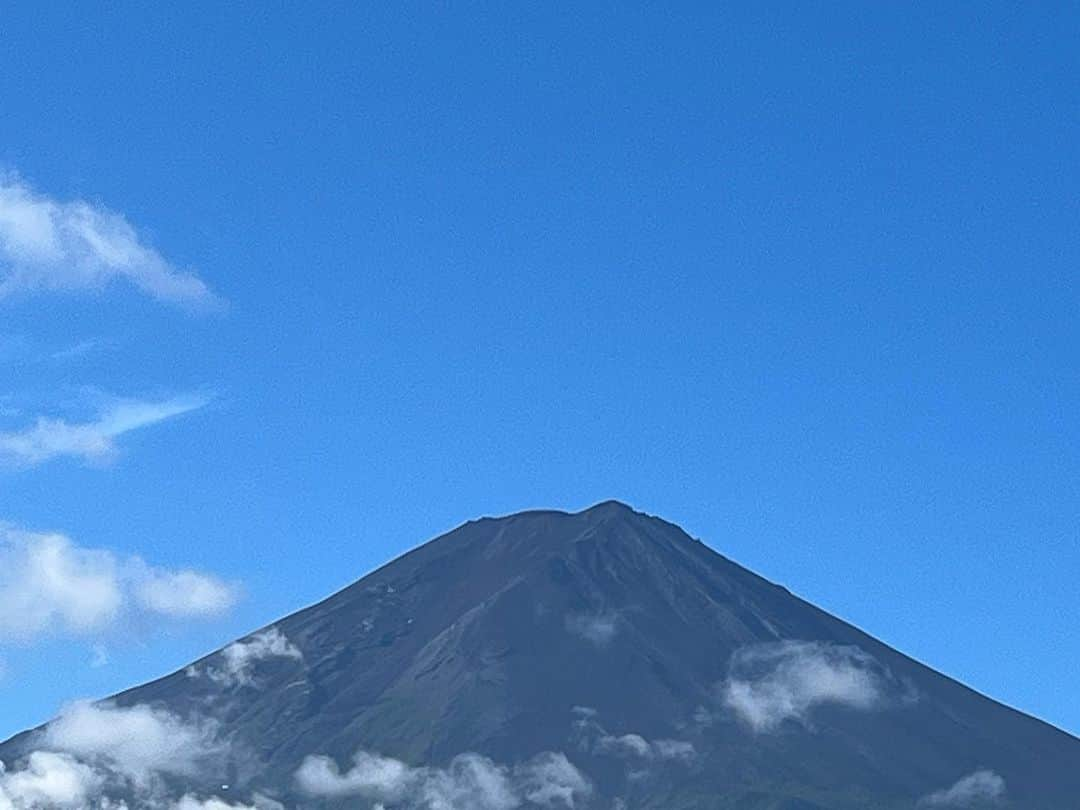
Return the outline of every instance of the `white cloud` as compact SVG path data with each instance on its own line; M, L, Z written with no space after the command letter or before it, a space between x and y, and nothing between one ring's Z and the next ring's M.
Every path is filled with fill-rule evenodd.
M632 733L620 735L603 735L597 741L594 749L596 753L609 754L619 756L633 756L645 758L651 755L651 746L642 736Z
M48 356L50 360L60 362L78 359L113 345L112 342L96 338L88 338L69 345L62 348L51 351Z
M618 618L615 614L603 613L599 614L576 614L568 616L565 621L566 629L571 633L599 647L604 647L614 638L618 630Z
M611 734L599 723L597 710L588 707L576 706L571 710L576 718L573 723L574 734L580 747L595 754L644 761L677 761L690 762L696 758L696 750L691 742L674 739L662 739L650 740L637 733Z
M508 770L477 754L468 753L454 758L446 769L426 769L424 778L420 783L418 800L421 805L436 810L510 810L520 805L521 801Z
M199 763L219 752L221 747L214 742L213 725L188 722L165 710L143 705L120 707L105 703L98 704L83 702L73 705L46 726L40 737L40 748L66 753L125 777L134 784L146 787L157 774L191 775L198 770Z
M652 746L653 756L660 759L675 760L693 760L696 756L696 752L692 743L686 741L673 739L660 739L652 742Z
M544 752L533 758L525 769L519 770L517 774L517 788L526 802L546 807L562 807L573 808L578 799L589 796L592 791L591 785L584 775L560 752Z
M786 641L753 645L737 651L732 659L729 677L722 687L722 697L724 704L756 732L774 731L788 720L804 722L815 707L824 704L834 704L861 710L873 709L885 701L890 680L887 671L870 656L859 648L815 642Z
M64 535L21 532L0 524L0 638L22 640L44 632L59 630L79 634L98 630L116 619L125 600L115 556L107 551L77 547Z
M359 750L354 757L352 767L344 773L331 758L324 756L310 756L305 759L296 775L297 782L304 791L313 796L335 798L351 795L359 795L385 802L395 802L403 799L422 769L414 769L399 760Z
M89 338L66 343L62 346L46 346L33 341L23 334L0 334L0 364L25 365L34 365L47 362L62 363L78 360L88 355L114 346L114 341L95 338Z
M219 761L224 750L213 724L195 720L185 720L166 710L145 705L122 707L107 703L76 703L31 738L35 748L10 771L0 762L0 810L49 810L54 807L75 810L128 810L128 804L114 797L118 794L135 794L135 810L285 810L281 804L256 793L248 802L185 794L176 799L167 778L203 775Z
M151 567L137 557L123 558L108 550L80 548L63 534L27 532L0 523L0 640L27 641L49 634L90 635L103 631L126 615L148 613L170 616L204 616L219 612L235 601L237 589L209 575L186 571L174 572ZM189 586L193 588L190 596L166 599L168 586Z
M8 773L0 762L0 810L33 810L49 808L83 808L87 806L89 798L100 790L105 779L95 769L80 762L68 755L47 751L35 751L28 756L25 766L21 770Z
M956 807L960 808L982 806L989 803L997 803L1005 798L1006 786L1004 779L992 771L984 768L962 778L948 788L934 792L920 800L920 805L936 807Z
M135 595L139 602L149 610L163 615L182 618L219 615L232 607L236 600L235 587L214 577L191 570L170 571L162 570L149 570L144 580L137 585Z
M573 808L592 791L591 784L562 753L544 752L526 763L510 768L473 752L456 756L445 768L413 767L395 759L359 750L349 771L342 772L333 760L324 756L309 756L297 772L296 779L302 790L314 797L335 798L355 796L390 807L404 805L417 810L511 810L526 804L530 806Z
M110 659L108 650L103 644L97 643L92 646L91 651L90 667L93 669L100 669L106 667L109 663Z
M238 804L232 804L215 796L207 799L199 799L190 795L186 795L172 805L172 810L257 810L258 805Z
M33 424L20 430L0 433L0 460L23 466L33 466L61 457L75 457L87 463L105 463L114 458L118 451L116 440L125 434L204 407L211 399L203 395L187 395L159 401L143 401L131 399L112 399L91 421L73 422L59 418L39 416Z
M274 627L243 640L232 643L220 652L219 663L207 665L204 671L207 677L226 686L236 686L251 685L254 681L252 670L259 661L274 658L302 660L302 653L278 628ZM193 666L188 668L188 676L197 677L200 671Z
M650 741L637 734L630 733L622 735L603 735L597 739L594 749L594 753L650 760L680 760L689 761L695 759L696 751L691 742L672 739L663 739Z
M19 292L100 290L114 281L125 281L159 301L203 309L218 307L221 302L201 279L193 274L175 268L143 240L122 215L84 201L60 202L38 193L18 178L10 176L0 177L0 298Z

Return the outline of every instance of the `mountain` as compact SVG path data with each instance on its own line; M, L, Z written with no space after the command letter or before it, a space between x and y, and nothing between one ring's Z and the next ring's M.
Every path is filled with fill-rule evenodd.
M471 521L380 568L339 593L169 675L0 744L9 779L47 767L41 753L63 754L68 768L85 767L84 807L109 795L134 807L430 808L434 810L508 810L515 807L821 810L967 807L1068 810L1080 809L1080 740L967 689L728 560L672 524L607 501L579 513L536 511Z

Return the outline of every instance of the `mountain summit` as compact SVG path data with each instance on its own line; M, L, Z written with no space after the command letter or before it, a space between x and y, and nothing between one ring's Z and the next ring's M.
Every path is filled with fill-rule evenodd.
M129 807L230 808L429 808L433 810L511 810L517 808L857 810L956 807L1074 810L1080 806L1080 740L989 699L929 669L721 556L672 524L609 500L582 512L536 511L471 521L385 565L344 590L163 678L98 704L78 706L52 723L0 745L9 780L44 768L43 755L61 756L95 776L82 796L128 803Z

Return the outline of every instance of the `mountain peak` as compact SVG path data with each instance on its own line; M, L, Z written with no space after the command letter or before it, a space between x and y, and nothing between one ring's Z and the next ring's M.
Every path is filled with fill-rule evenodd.
M143 706L200 728L210 723L230 740L232 757L183 774L185 791L209 794L225 783L246 795L263 794L294 808L435 807L422 797L375 790L367 769L375 766L442 783L480 765L500 779L523 779L520 798L495 804L476 801L438 804L455 810L511 807L576 810L652 810L774 810L778 808L910 810L924 798L984 788L994 807L1046 810L1073 808L1080 789L1080 742L981 696L727 560L673 524L608 499L578 512L536 510L469 522L413 550L326 599L169 676L115 697L116 712ZM0 746L0 761L23 763L41 737L30 734ZM551 794L532 786L538 764L574 778Z
M579 514L608 514L612 513L631 514L641 514L625 503L614 499L609 499L597 503L579 512Z

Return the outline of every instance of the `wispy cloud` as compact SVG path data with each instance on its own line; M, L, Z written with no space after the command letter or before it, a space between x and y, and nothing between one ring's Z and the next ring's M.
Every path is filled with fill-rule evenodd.
M658 762L673 761L688 763L696 759L697 753L693 744L684 740L666 738L651 740L637 733L611 734L599 721L597 711L590 707L576 706L571 709L573 716L573 736L580 748L595 755L610 756L630 760L637 760L641 764L650 761Z
M113 345L111 341L95 338L91 338L82 340L59 349L54 350L49 353L49 359L59 362L74 360Z
M134 596L141 605L152 612L175 618L214 616L226 612L236 601L235 586L193 570L174 570L146 569L135 584Z
M783 641L749 646L736 652L731 661L729 676L722 686L721 694L724 704L757 733L774 731L787 721L805 722L813 708L825 704L839 705L859 710L874 709L885 702L894 681L886 669L871 656L857 647L805 641Z
M0 461L23 466L34 466L62 457L73 457L88 463L103 464L113 459L118 451L117 440L126 433L156 424L201 408L211 401L208 395L190 394L162 400L113 399L107 402L95 418L88 421L76 422L41 415L30 425L20 430L0 433Z
M170 807L170 810L285 810L284 806L278 802L259 796L254 797L252 804L240 803L231 803L217 797L201 799L191 795L186 795Z
M206 617L216 615L234 605L238 595L237 587L209 574L190 570L171 570L152 567L137 557L122 557L110 551L80 547L62 534L29 532L0 523L0 641L30 642L42 636L61 635L92 636L110 628L126 617L142 614L172 617ZM166 599L154 589L173 586L179 592Z
M226 687L241 686L251 686L254 682L254 669L259 662L275 658L290 659L298 661L304 660L301 652L278 628L274 627L228 645L219 655L217 661L208 664L202 669L193 665L187 668L188 677L197 677L201 674Z
M499 764L479 754L469 753L458 755L444 768L410 766L402 761L360 750L354 757L351 767L344 773L333 759L323 756L308 756L295 776L302 791L313 797L328 798L358 797L374 802L412 807L418 810L513 810L523 805L550 808L574 808L592 793L591 783L562 753L544 752L525 763L512 767Z
M100 669L109 665L110 658L108 649L104 644L96 643L91 647L91 657L89 665L92 669Z
M611 754L616 756L631 757L649 760L673 760L692 761L697 755L692 743L686 741L673 739L662 739L651 741L637 734L630 733L621 735L603 735L597 741L594 751L599 754Z
M73 340L62 345L46 345L23 334L0 334L0 364L6 364L20 367L45 364L62 364L79 360L89 355L117 347L116 341L95 337Z
M612 641L618 632L619 620L616 614L605 612L593 614L571 614L566 617L565 624L567 631L599 647L604 647Z
M932 793L922 798L918 804L925 807L969 808L980 807L1001 802L1005 799L1006 789L1005 780L993 771L982 769L963 777L950 787Z
M126 281L157 300L202 309L220 307L221 301L197 275L176 268L145 242L132 225L120 214L82 200L58 201L37 192L15 175L0 176L0 298L19 292L98 290L115 281Z

